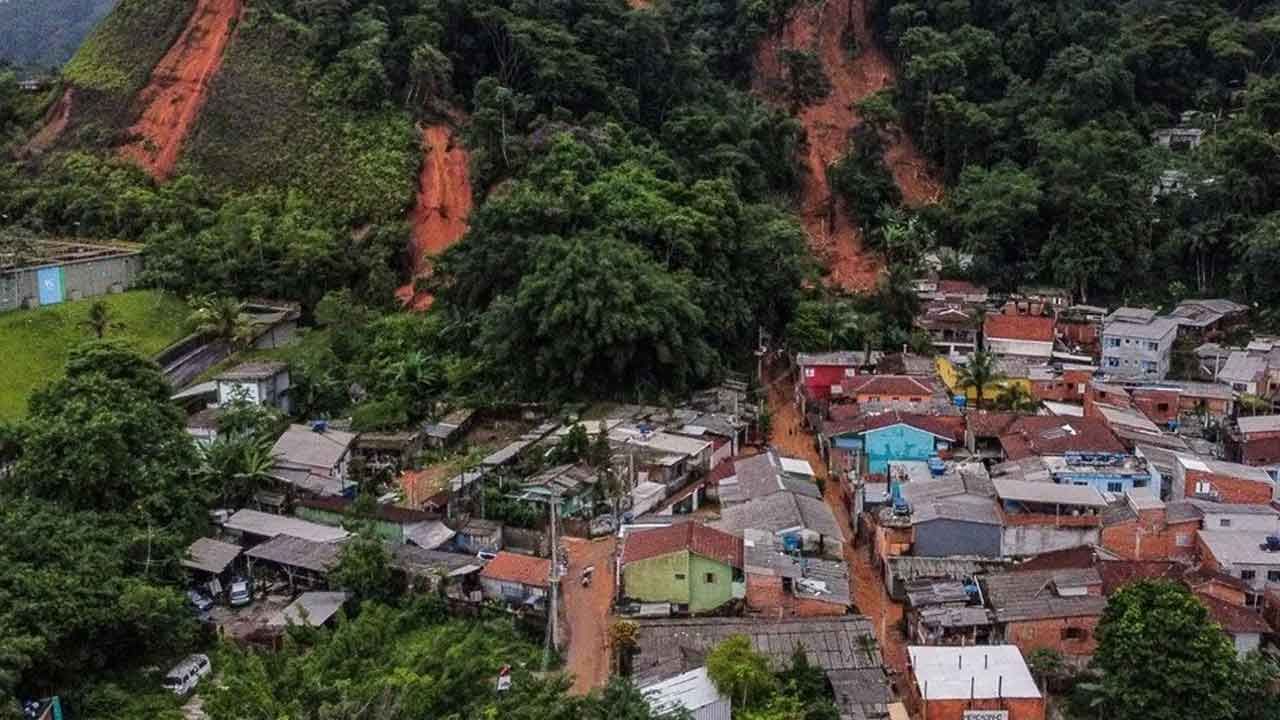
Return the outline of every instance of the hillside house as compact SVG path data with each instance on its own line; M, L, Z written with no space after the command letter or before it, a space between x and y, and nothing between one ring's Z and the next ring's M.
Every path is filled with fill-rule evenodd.
M551 560L503 551L497 553L496 557L488 562L480 573L479 578L483 597L487 600L503 603L514 608L528 608L545 612L546 599L550 584Z
M1103 326L1101 370L1110 376L1162 379L1169 374L1173 345L1177 335L1178 324L1174 319L1155 316L1154 311L1138 308L1120 308L1109 315Z
M984 576L979 579L995 620L994 641L1012 643L1026 655L1040 649L1054 650L1068 657L1090 656L1096 648L1096 627L1107 604L1102 591L1102 580L1096 569L1079 570L1018 570Z
M1016 315L1003 314L986 317L983 328L984 341L987 352L999 357L1011 356L1026 359L1033 362L1042 363L1049 361L1052 357L1055 335L1055 320L1051 317L1028 315Z
M291 386L288 366L281 362L256 362L241 364L215 377L219 407L224 407L239 399L255 404L278 409L287 415L292 409L289 392Z
M1177 321L1179 334L1204 338L1229 330L1241 324L1246 318L1249 308L1244 305L1222 298L1196 299L1183 300L1169 313L1169 317Z
M1237 418L1237 432L1232 441L1235 458L1243 464L1260 467L1274 478L1280 481L1280 415L1244 417Z
M1280 486L1273 477L1261 468L1207 458L1178 455L1174 470L1174 481L1171 489L1173 498L1199 498L1224 503L1253 504L1268 504L1280 497Z
M1033 456L1061 456L1069 452L1086 453L1125 453L1125 447L1105 423L1097 418L1041 416L1018 416L1006 425L998 440L1005 460L1017 460Z
M836 351L821 353L801 353L797 355L795 361L798 371L796 392L798 401L803 406L808 400L825 401L844 396L844 386L859 374L867 358L863 352L855 351Z
M977 311L965 303L941 301L925 305L915 319L915 325L928 334L932 345L938 353L956 357L971 355L978 350L981 328Z
M926 461L944 454L960 444L964 425L962 418L935 416L896 412L890 412L877 415L863 416L847 421L830 423L824 427L823 450L834 447L851 452L860 458L860 471L864 473L884 474L891 461Z
M1148 492L1127 492L1121 502L1112 503L1102 514L1103 524L1100 545L1120 558L1145 561L1173 561L1190 562L1195 559L1194 535L1201 528L1203 515L1199 509L1189 501L1174 501L1167 504Z
M695 614L712 611L745 594L743 579L743 539L695 522L684 522L663 528L634 530L624 534L619 561L620 592L623 598L644 603L670 603L681 613Z
M1269 540L1270 536L1266 533L1230 530L1206 530L1197 531L1196 539L1198 552L1204 567L1210 570L1224 573L1240 580L1247 584L1251 593L1259 595L1270 587L1280 586L1280 545ZM1245 604L1256 604L1256 598L1249 598Z
M374 505L373 515L361 519L370 523L379 537L391 544L412 544L425 549L437 549L449 543L456 533L442 522L438 515L384 503ZM338 528L350 520L354 502L348 498L327 496L300 499L295 503L294 514L301 519Z
M1025 557L1053 550L1101 543L1102 511L1109 505L1102 494L1092 487L1015 480L1007 478L993 478L992 483L999 501L1004 530L1002 538L1002 555L1009 557Z
M749 613L775 618L788 617L812 617L842 615L848 612L851 603L848 567L845 561L802 556L796 552L788 552L776 536L766 531L749 529L744 532L743 545L746 583L745 604Z
M907 648L910 674L908 692L923 709L921 716L933 720L1044 720L1046 716L1045 701L1018 648L1012 645L962 646L912 646Z
M329 428L322 421L310 426L295 424L289 426L272 447L271 454L275 461L270 471L272 477L280 483L302 495L327 496L351 495L355 488L348 481L349 463L356 434Z

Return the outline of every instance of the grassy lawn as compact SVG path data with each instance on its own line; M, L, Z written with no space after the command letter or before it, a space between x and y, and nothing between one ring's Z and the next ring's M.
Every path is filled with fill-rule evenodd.
M28 398L32 392L60 375L70 350L93 335L83 323L94 298L31 310L19 310L0 313L0 357L3 370L0 374L0 420L14 420L25 414ZM112 319L125 327L109 332L108 337L122 339L144 355L153 355L181 337L189 312L186 304L177 298L154 291L135 291L101 298L110 306Z

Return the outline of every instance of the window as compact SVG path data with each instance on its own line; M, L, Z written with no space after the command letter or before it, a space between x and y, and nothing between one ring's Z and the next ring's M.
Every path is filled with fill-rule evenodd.
M807 378L813 378L815 375L815 369L812 367L804 367L804 376Z
M1253 581L1256 577L1256 571L1252 570L1242 570L1240 574L1240 578L1245 581Z
M1088 631L1083 628L1070 627L1061 629L1061 640L1086 640L1088 637Z
M1147 486L1148 482L1147 478L1135 478L1133 481L1133 487L1138 488L1142 488Z
M1272 570L1267 572L1267 582L1280 582L1280 571L1276 570Z
M1121 343L1120 338L1108 337L1106 340L1106 345L1109 347L1120 347Z
M1158 363L1151 361L1142 361L1141 365L1144 371L1148 373L1154 373L1158 371Z
M1175 538L1175 542L1176 546L1181 547L1191 547L1191 539L1190 535L1186 534L1178 534Z
M687 576L683 573L675 573L673 577L677 580L685 580Z
M1219 527L1224 528L1230 528L1232 523L1230 518L1221 518L1219 521Z
M1146 349L1149 351L1158 351L1159 347L1158 343L1150 341L1146 343Z
M1123 492L1123 487L1122 483L1118 482L1108 482L1107 488L1108 492L1114 493L1118 493Z
M1110 367L1120 367L1120 360L1114 357L1106 358L1107 366Z
M1157 410L1161 412L1165 412L1169 410L1169 406L1168 403L1157 403Z
M856 377L856 368L850 367L844 368L844 377Z
M1213 489L1212 484L1206 481L1197 481L1195 485L1195 494L1200 495L1213 495Z
M704 581L707 584L715 584L716 580L715 574L710 572L706 573L705 572Z

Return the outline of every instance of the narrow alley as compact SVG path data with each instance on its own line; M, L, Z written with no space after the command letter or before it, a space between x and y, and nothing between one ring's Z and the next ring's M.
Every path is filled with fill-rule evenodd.
M583 695L607 682L610 670L608 643L609 618L614 592L613 562L616 540L612 535L594 540L565 537L564 544L569 558L568 571L562 582L564 600L562 617L564 630L567 637L566 670L574 677L573 693ZM590 566L594 568L589 586L582 584L583 571Z

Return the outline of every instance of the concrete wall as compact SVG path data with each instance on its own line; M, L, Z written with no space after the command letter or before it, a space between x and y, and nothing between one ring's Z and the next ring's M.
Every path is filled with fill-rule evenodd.
M1101 370L1112 375L1121 375L1137 377L1164 378L1169 373L1171 352L1176 335L1176 329L1171 329L1163 338L1156 340L1132 337L1127 331L1137 326L1131 323L1116 322L1103 329ZM1143 367L1143 362L1154 363L1154 370L1148 370ZM1148 343L1154 343L1155 348L1151 349ZM1112 345L1116 341L1120 342L1118 346Z
M122 291L133 287L142 268L141 255L135 254L87 260L43 267L61 267L63 271L63 301L105 295L111 292L117 284ZM30 298L37 303L39 294L37 276L39 268L34 267L0 274L0 311L19 309L25 299Z
M1057 527L1050 525L1010 525L1004 529L1002 543L1002 555L1010 557L1029 556L1051 551L1102 543L1100 527Z
M705 612L719 607L733 598L733 573L731 567L682 550L677 552L630 563L622 571L625 597L644 602L668 602L687 605L690 613Z
M1002 548L1002 532L1000 526L994 525L943 519L939 519L915 524L912 554L923 557L979 556L986 557L1000 557Z

